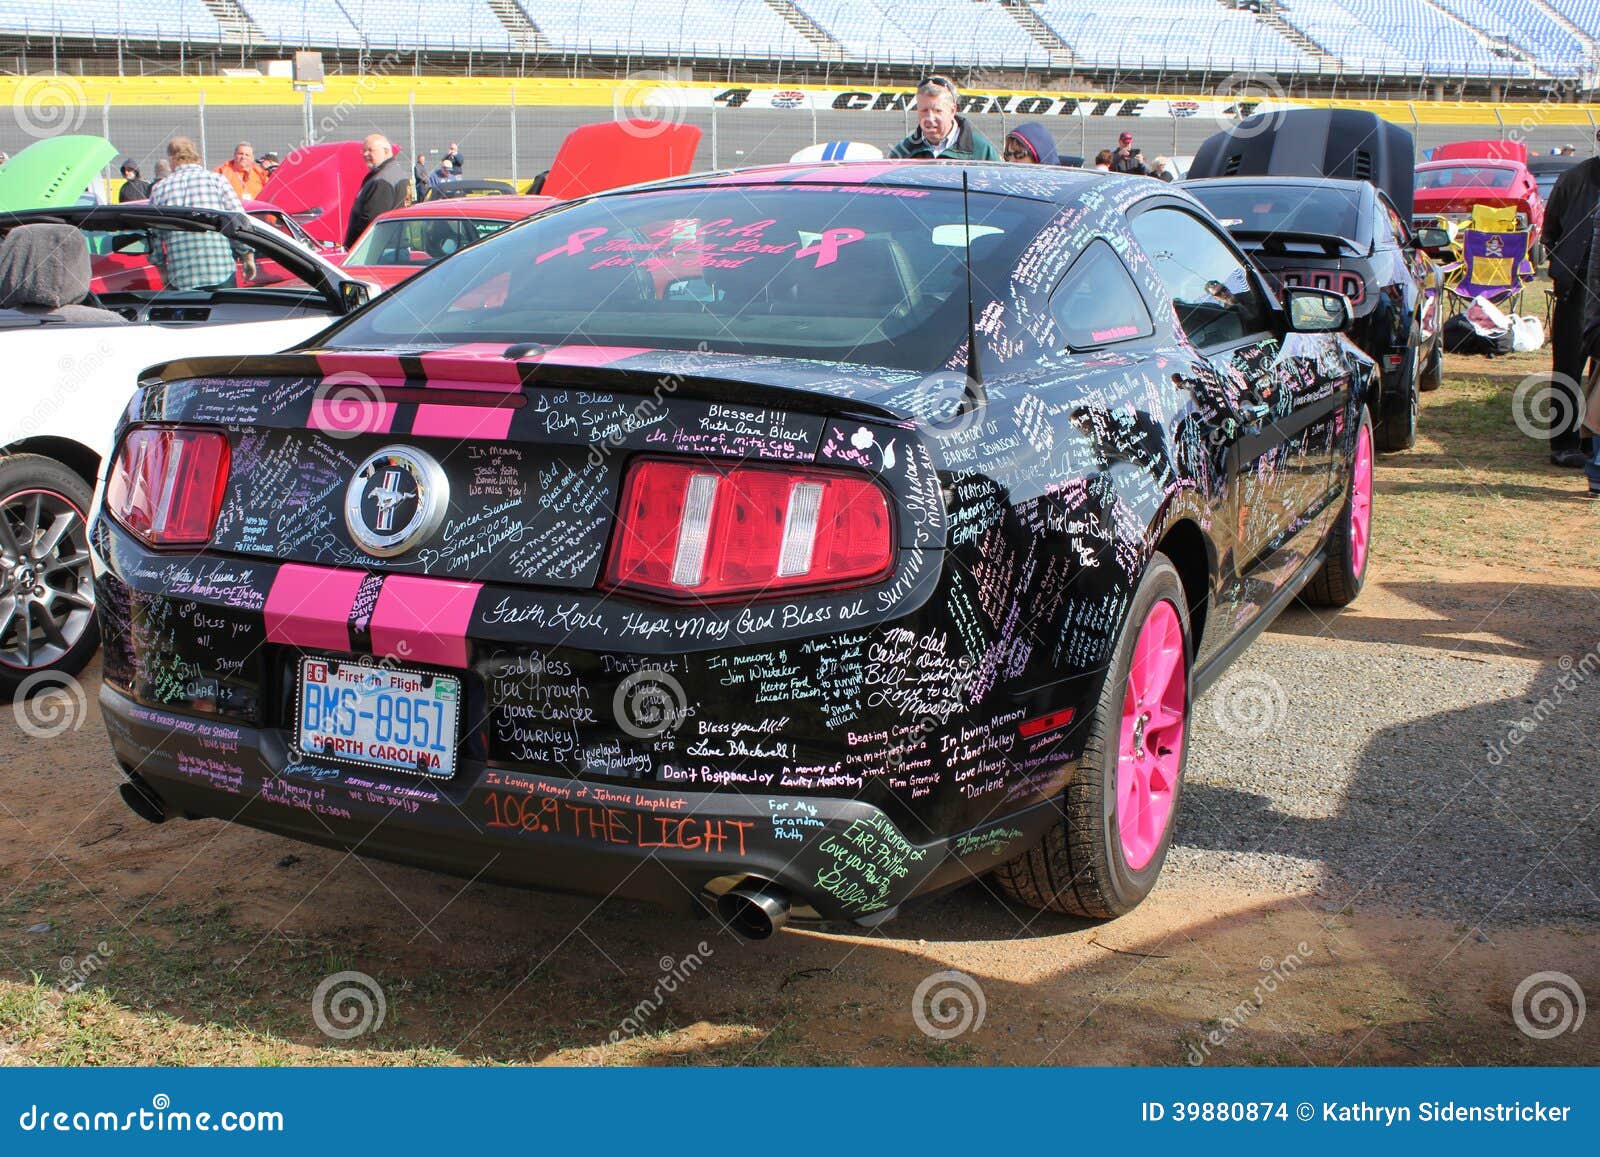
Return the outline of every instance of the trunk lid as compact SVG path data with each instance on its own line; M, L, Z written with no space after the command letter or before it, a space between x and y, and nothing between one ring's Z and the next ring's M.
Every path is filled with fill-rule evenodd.
M578 346L507 357L505 346L403 352L306 351L249 359L198 359L159 366L145 382L140 419L224 425L230 434L232 465L210 551L266 559L564 590L591 590L599 581L627 460L637 454L740 460L748 464L824 464L876 473L890 490L904 489L903 473L884 470L885 447L909 418L870 399L899 380L918 381L915 374L764 359L686 352ZM371 548L384 517L378 505L413 485L446 495L431 530L390 557ZM412 500L402 497L389 523L408 524ZM411 474L406 454L421 455L423 474ZM914 438L900 438L903 456L914 450Z

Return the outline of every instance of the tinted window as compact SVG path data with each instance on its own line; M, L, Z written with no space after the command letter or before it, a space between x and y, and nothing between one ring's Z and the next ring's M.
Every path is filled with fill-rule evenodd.
M1231 231L1269 232L1280 231L1333 235L1358 241L1359 204L1357 191L1334 187L1229 184L1189 186L1189 191L1206 206L1222 225Z
M1060 331L1060 344L1078 350L1152 334L1153 328L1149 314L1138 288L1111 246L1102 240L1095 240L1064 277L1051 299L1051 309Z
M334 346L541 342L639 346L852 361L928 372L944 364L965 338L967 304L961 191L865 187L726 185L595 198L519 224L387 293L327 340ZM972 193L970 230L974 289L980 308L1006 285L1021 250L1058 211L1054 204ZM505 285L504 292L484 293L480 288L491 281Z
M1511 189L1516 173L1516 169L1490 166L1447 166L1441 168L1419 170L1416 175L1415 189L1475 188Z
M348 265L428 265L504 228L512 222L500 219L477 220L457 217L425 218L407 217L376 221L352 249Z
M1265 307L1246 269L1211 228L1192 215L1177 209L1158 208L1142 213L1131 221L1132 230L1172 297L1179 323L1196 346L1210 347L1235 341L1264 329Z

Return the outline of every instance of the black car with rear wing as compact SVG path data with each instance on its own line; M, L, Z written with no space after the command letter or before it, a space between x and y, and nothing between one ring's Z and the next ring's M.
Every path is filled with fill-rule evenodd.
M989 874L1024 903L1107 918L1130 910L1154 887L1172 837L1194 699L1294 597L1344 605L1362 588L1370 530L1372 362L1344 337L1346 298L1310 287L1274 290L1196 200L1148 178L1001 164L890 162L781 167L687 178L564 204L447 258L305 345L273 356L173 361L148 371L127 410L91 533L105 651L101 704L130 806L145 818L220 817L300 839L485 879L712 909L752 936L795 916L877 923L909 900Z
M1441 275L1425 251L1445 242L1437 230L1416 230L1382 190L1366 181L1320 177L1256 176L1187 181L1183 187L1206 206L1246 252L1282 286L1305 286L1341 293L1349 300L1354 321L1347 335L1381 366L1381 384L1372 404L1377 448L1383 452L1408 449L1415 441L1420 392L1438 388L1442 376Z

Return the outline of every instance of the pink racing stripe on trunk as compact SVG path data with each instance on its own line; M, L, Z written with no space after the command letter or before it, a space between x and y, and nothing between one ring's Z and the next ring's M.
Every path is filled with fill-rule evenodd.
M467 633L476 599L483 584L391 574L381 588L371 623L372 652L381 657L453 667L466 667L469 651Z
M322 351L314 355L322 375L347 374L358 374L376 380L391 380L397 383L405 378L399 357L394 355L360 352Z
M398 356L351 353L324 352L314 355L324 379L316 389L308 418L308 428L339 435L389 432L394 420L396 405L384 400L385 387L404 385L404 373Z
M508 407L496 407L453 405L436 405L423 403L418 405L411 431L413 435L461 439L506 440L514 411Z
M281 566L269 591L263 613L269 642L312 649L348 652L351 648L348 623L358 590L366 575L363 571L289 563Z
M650 347L628 347L573 345L552 347L543 356L542 361L573 366L606 366L636 355L653 352Z
M378 395L371 388L353 384L326 387L326 396L313 399L308 421L309 428L337 435L342 435L391 432L397 405L375 400Z
M521 388L521 376L517 361L504 358L507 345L492 343L469 343L423 354L420 359L428 388L463 389L514 392Z

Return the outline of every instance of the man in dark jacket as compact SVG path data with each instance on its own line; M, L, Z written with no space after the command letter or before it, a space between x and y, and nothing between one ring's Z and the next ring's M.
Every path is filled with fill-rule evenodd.
M1000 155L991 142L970 125L966 118L958 115L959 93L954 83L944 76L931 76L920 83L916 91L916 105L919 128L889 150L892 158L972 160L1001 160Z
M139 169L133 158L129 157L122 162L121 171L124 182L118 194L118 202L140 201L150 199L151 183L141 179Z
M1148 175L1148 170L1140 151L1133 147L1133 133L1124 130L1119 136L1117 148L1113 151L1109 169L1113 172L1142 175Z
M1590 158L1566 170L1559 178L1546 205L1542 239L1549 257L1549 271L1557 294L1551 325L1552 386L1559 393L1550 406L1550 450L1552 464L1575 468L1584 466L1578 423L1583 401L1580 393L1586 355L1584 335L1586 316L1593 300L1589 286L1595 210L1600 201L1600 158Z
M370 169L355 197L343 246L348 250L377 216L406 202L406 186L410 178L389 141L381 134L371 134L363 142L362 155Z

